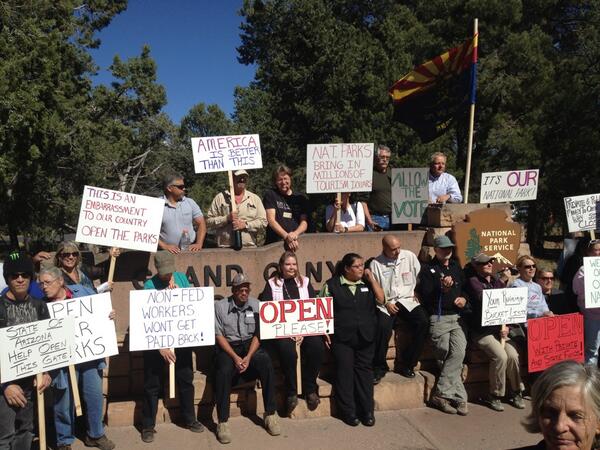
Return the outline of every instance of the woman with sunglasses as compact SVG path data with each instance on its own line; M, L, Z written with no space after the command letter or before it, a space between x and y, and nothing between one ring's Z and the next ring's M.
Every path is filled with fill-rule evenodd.
M527 319L554 315L550 310L547 304L540 285L535 282L534 278L536 271L536 262L534 258L528 255L522 255L517 260L516 266L520 276L514 281L510 287L526 287L528 290L527 315Z
M71 241L66 241L59 244L54 259L54 265L62 270L65 284L68 286L77 284L99 293L109 291L112 287L110 283L105 283L96 288L92 280L104 276L105 272L102 268L93 266L82 265L81 254L76 243ZM119 248L110 248L110 256L118 257L120 253Z

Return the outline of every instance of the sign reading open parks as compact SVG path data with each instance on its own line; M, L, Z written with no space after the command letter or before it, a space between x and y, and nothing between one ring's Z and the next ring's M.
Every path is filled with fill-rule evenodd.
M200 288L190 288L155 290L144 290L130 291L130 351L215 345L214 314L214 287L202 287Z
M391 194L392 192L392 223L420 223L429 202L428 183L428 168L403 168L401 169L392 169Z
M527 322L527 311L528 291L526 287L520 287L518 288L492 289L484 289L482 292L482 326L488 326L523 323Z
M539 169L532 170L521 170L498 172L482 173L480 199L480 203L487 203L510 202L530 200L535 200L537 197L537 192L539 177Z
M164 206L164 199L133 194L85 185L83 195L77 229L76 241L92 244L152 252L156 251L158 244Z
M226 171L234 171L240 169L257 169L262 168L262 161L259 134L251 134L249 135L240 135L191 138L195 172L200 173Z
M565 209L569 232L592 230L597 229L597 218L600 213L600 193L598 194L584 195L564 198Z
M333 309L333 299L329 297L319 298L301 299L260 302L259 316L260 320L260 333L261 339L268 339L327 334L333 334L334 330Z
M585 308L596 308L600 307L600 257L584 257L584 274Z
M372 172L374 143L340 143L338 144L307 144L307 172L306 187L307 193L368 192L372 190Z

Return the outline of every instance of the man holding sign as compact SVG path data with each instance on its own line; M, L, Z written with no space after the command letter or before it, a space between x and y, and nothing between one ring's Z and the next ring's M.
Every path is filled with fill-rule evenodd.
M4 328L45 319L49 319L49 313L45 303L41 300L33 299L28 293L29 286L34 274L34 265L30 258L18 252L14 252L9 255L3 266L3 274L9 290L0 299L0 328ZM0 398L0 448L19 449L29 449L33 438L33 397L34 375L11 382L1 384L3 394ZM52 378L45 372L42 377L43 383L37 387L38 391L44 391L50 384Z

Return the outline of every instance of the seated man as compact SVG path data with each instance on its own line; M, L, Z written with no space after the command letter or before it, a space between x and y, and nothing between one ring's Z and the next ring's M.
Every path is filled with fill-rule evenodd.
M244 274L237 274L232 282L232 297L215 302L215 332L216 336L215 375L215 396L218 420L217 431L217 438L221 444L231 443L231 435L228 422L230 410L229 399L232 385L238 384L239 380L247 381L260 378L262 386L265 413L264 418L264 424L268 433L273 436L279 435L281 431L276 413L275 384L275 375L270 357L260 346L258 335L259 325L259 300L250 297L250 282Z
M234 232L241 231L241 247L256 247L264 242L263 234L267 224L266 213L261 199L255 194L245 189L250 175L244 169L233 172L234 193L236 206L236 213L231 212L231 196L229 191L223 191L216 195L207 214L207 228L216 230L217 246L223 248L231 248L234 243Z
M573 304L569 302L565 292L560 289L554 287L554 281L555 277L553 271L545 268L541 268L536 271L534 279L536 283L540 285L549 308L554 314L566 314L578 312L578 308Z
M446 156L440 152L436 152L431 155L429 175L429 198L430 203L460 203L463 199L456 179L453 175L446 173Z

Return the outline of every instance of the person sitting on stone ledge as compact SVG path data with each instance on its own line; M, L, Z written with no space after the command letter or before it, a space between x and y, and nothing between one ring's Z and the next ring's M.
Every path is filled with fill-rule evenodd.
M441 152L436 152L431 155L429 175L429 198L430 203L461 203L463 199L459 186L455 177L446 172L446 163L447 159L445 154Z

